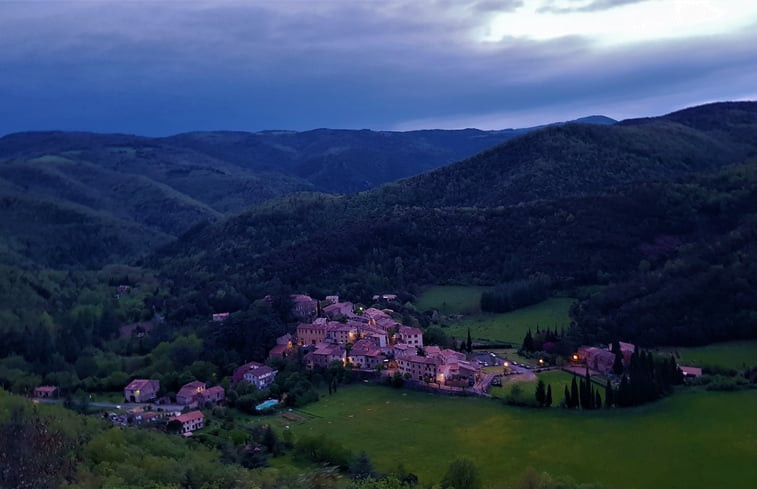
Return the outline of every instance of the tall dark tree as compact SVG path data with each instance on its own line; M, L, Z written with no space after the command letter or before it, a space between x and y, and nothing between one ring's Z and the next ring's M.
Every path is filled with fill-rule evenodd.
M613 401L614 395L613 397L614 391L610 381L608 378L605 388L605 406L606 408L610 408L613 404L614 400Z
M572 407L573 403L567 384L564 388L564 406L568 408Z
M612 370L615 375L621 375L623 372L623 358L622 354L619 349L615 354L614 362L613 363Z
M522 346L522 350L527 352L534 351L534 341L532 333L530 328L524 338Z
M537 405L541 407L545 405L546 401L546 391L544 381L539 378L536 389L535 394Z
M625 407L630 406L632 402L631 399L631 392L627 376L622 374L617 397L616 402L617 406Z
M546 395L545 404L546 408L551 406L553 402L551 384L547 386L547 391Z
M577 380L574 374L571 384L571 395L570 395L572 402L570 407L580 407L580 397L578 385Z
M470 327L468 327L467 334L467 342L466 344L467 348L467 352L470 353L472 352L472 340L471 336Z

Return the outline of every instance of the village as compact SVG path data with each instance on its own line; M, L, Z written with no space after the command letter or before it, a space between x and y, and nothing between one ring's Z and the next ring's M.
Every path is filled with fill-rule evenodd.
M391 309L361 308L349 302L340 302L339 296L329 296L321 303L306 295L297 295L292 297L295 315L304 322L298 324L294 338L282 338L269 354L269 358L284 357L298 348L303 350L306 368L311 369L317 366L325 367L335 361L360 372L372 372L384 377L398 374L406 381L433 385L438 388L461 389L473 388L480 392L485 392L485 387L475 385L481 376L481 367L476 361L469 361L465 354L457 351L424 344L423 332L420 328L403 325L393 318ZM390 302L395 299L395 295L374 296L374 301Z
M453 395L471 395L487 397L490 385L501 385L503 378L512 375L533 375L533 371L560 369L579 375L585 372L611 378L618 362L625 366L629 365L636 346L621 341L613 352L613 346L580 346L565 365L547 365L540 358L535 367L515 363L489 352L463 352L424 343L423 332L420 328L408 326L397 321L389 307L397 299L393 293L373 296L374 305L383 304L385 308L359 306L333 295L320 301L304 294L291 295L292 315L300 321L293 334L284 334L268 352L268 365L258 362L248 362L236 368L230 376L230 385L248 384L263 392L272 385L278 373L272 365L281 360L296 356L302 359L302 368L310 370L338 365L360 374L364 381L381 382L399 378L403 386ZM124 412L121 405L102 405L116 408L120 412L111 412L108 416L112 424L142 426L162 422L172 431L187 437L206 426L202 409L225 402L226 390L220 385L210 386L198 379L184 384L172 399L160 394L160 381L155 379L133 379L123 388ZM33 390L37 400L53 400L58 394L56 386L42 385ZM702 376L702 369L678 365L684 379ZM255 407L257 411L266 412L280 403L280 399L268 399ZM150 331L150 323L126 326L133 334L142 335ZM212 314L211 323L227 321L229 313ZM483 367L498 366L495 370Z

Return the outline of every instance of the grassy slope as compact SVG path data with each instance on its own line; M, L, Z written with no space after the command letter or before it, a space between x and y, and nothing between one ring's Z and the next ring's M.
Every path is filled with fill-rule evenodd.
M757 408L757 392L721 393L684 392L650 406L629 410L591 413L510 408L494 401L442 397L375 386L353 386L308 407L313 417L304 423L292 427L296 435L328 436L354 451L366 450L380 470L391 470L400 461L417 473L423 482L438 481L450 461L461 454L476 459L487 485L511 485L529 465L556 475L569 475L580 481L595 481L623 489L665 487L671 489L727 487L733 489L752 488L757 477L757 421L752 414Z
M551 298L543 302L507 313L499 314L489 314L483 313L469 317L455 323L446 329L446 333L459 339L467 336L467 328L470 327L472 338L509 342L520 345L528 329L535 330L537 325L541 328L567 327L570 323L569 310L574 300L569 298Z
M681 357L677 360L682 364L696 366L716 366L739 369L745 367L749 367L757 365L757 341L730 341L698 347L683 347L672 349L666 349L663 351L677 352Z
M418 309L423 310L437 309L443 314L470 314L480 312L480 301L482 292L486 290L486 287L468 286L434 286L425 290L418 299L416 305Z

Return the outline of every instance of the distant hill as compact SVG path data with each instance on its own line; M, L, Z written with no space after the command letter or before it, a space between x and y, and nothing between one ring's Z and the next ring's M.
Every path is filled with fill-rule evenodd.
M3 245L14 252L46 266L60 267L101 265L109 262L130 259L149 250L155 245L180 235L198 222L220 218L222 214L290 192L311 189L309 184L297 178L270 172L253 173L189 150L155 145L144 138L118 135L98 135L75 133L35 133L6 136L0 139L0 200L12 203L6 218L0 224ZM70 239L88 243L86 253L49 252L57 239ZM70 232L63 232L59 222L66 222ZM27 216L23 223L15 223L19 216Z
M618 121L614 119L601 115L593 115L579 118L570 122L591 124L604 125L611 125L617 123Z
M11 203L13 211L1 225L0 249L11 263L21 256L48 266L94 266L135 257L205 221L212 221L273 198L301 191L354 192L439 167L531 131L534 128L497 131L462 130L458 131L437 130L402 132L339 130L239 132L196 132L165 138L149 138L130 135L56 131L13 134L0 138L0 197ZM51 250L48 236L62 236L53 216L66 215L73 242L84 237L75 230L87 230L89 244L72 255ZM26 221L23 230L15 224L17 216L38 216Z
M529 128L486 131L474 129L452 130L424 130L403 132L387 131L320 129L304 132L282 131L265 131L256 133L236 132L199 132L182 134L166 139L169 143L194 150L249 169L278 171L299 177L311 183L314 190L333 193L351 193L367 190L388 182L420 174L463 159L545 126ZM614 120L601 116L591 116L580 121L592 124L611 124Z

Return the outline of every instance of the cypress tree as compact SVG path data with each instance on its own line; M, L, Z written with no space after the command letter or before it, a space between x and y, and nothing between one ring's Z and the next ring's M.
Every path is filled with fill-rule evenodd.
M611 383L609 379L608 378L605 388L605 406L606 408L610 408L612 406L613 402L613 391Z
M567 384L564 388L564 405L567 409L568 408L572 407L572 401L569 390Z
M552 397L552 393L551 384L547 386L547 391L545 403L546 407L550 407L551 406L553 401Z
M472 351L472 340L469 326L467 332L467 349L468 353L471 353Z
M523 351L533 351L534 347L534 342L532 334L530 329L529 329L523 341L522 348Z
M626 407L631 405L632 401L631 396L630 387L628 383L628 379L626 375L622 375L618 395L618 399L616 399L617 406Z
M572 379L571 388L571 393L570 397L572 401L570 407L579 407L579 390L575 374Z
M536 389L535 396L538 406L544 406L546 400L546 396L545 385L543 380L539 379Z
M622 355L620 351L616 351L618 352L615 352L615 356L612 368L613 373L616 375L621 375L623 372L623 359Z
M602 404L602 400L599 392L598 389L595 393L595 406L597 409L601 408Z

